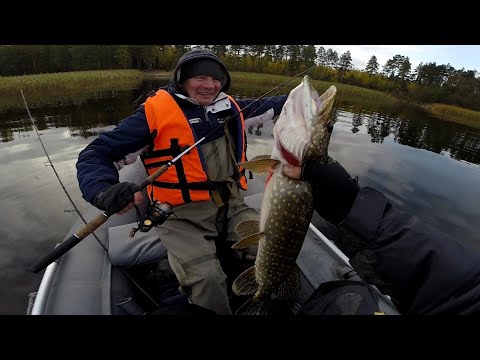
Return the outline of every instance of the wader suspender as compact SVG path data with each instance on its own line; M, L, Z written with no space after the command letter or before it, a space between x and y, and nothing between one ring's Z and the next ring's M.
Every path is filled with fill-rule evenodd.
M222 230L219 232L217 237L219 241L225 241L227 238L228 212L228 200L230 197L230 191L228 187L225 182L225 186L220 189L220 195L223 201L225 208L225 212L223 213L223 217ZM234 171L233 175L228 178L232 179L237 185L240 181L242 174L238 169L238 163L235 157L235 152L233 151L232 140L230 136L230 132L228 129L226 122L224 126L225 135L228 145L230 156L232 158L234 167Z
M231 268L231 262L232 254L234 250L230 248L226 241L227 237L227 225L229 220L228 217L228 205L230 193L225 181L223 182L223 186L219 187L216 192L219 193L224 205L222 206L224 210L222 228L217 235L212 236L208 235L204 235L205 240L214 240L216 249L216 254L222 268L228 273L227 269Z
M226 137L230 154L234 164L234 174L230 177L238 184L242 175L238 169L239 169L238 163L235 157L234 148L233 150L232 142L228 128L227 123L225 123L224 126L224 130Z
M216 195L217 197L219 192L220 197L225 208L223 221L221 230L217 236L205 236L205 239L213 239L216 241L225 241L227 236L228 214L228 208L230 193L230 191L227 185L227 181L225 181L223 187L222 185L218 190ZM228 151L233 161L234 167L234 174L225 180L232 179L237 185L242 175L238 169L238 164L234 152L232 145L232 141L226 122L224 128L227 144L228 142ZM217 248L223 245L217 244ZM212 192L213 197L215 197ZM216 200L216 201L218 205L218 201Z

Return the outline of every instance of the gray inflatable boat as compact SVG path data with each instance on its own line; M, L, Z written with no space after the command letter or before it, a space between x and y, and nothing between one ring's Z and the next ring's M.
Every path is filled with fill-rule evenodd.
M138 232L132 240L129 236L131 229L137 226L137 216L135 210L121 216L113 215L92 234L88 236L46 268L37 292L29 294L29 307L26 312L30 315L136 315L162 313L169 313L173 308L185 314L202 313L201 309L197 309L188 304L188 300L178 289L178 283L168 263L166 250L163 246L156 231ZM348 273L351 269L347 257L317 228L325 225L322 219L315 213L297 261L301 275L301 289L296 300L290 308L294 314L321 284L328 281L341 279L342 273ZM249 187L245 199L246 203L255 208L260 209L264 184L264 179L259 177L249 180ZM141 162L137 161L124 167L120 172L120 181L128 181L140 184L145 180L146 173ZM380 310L388 315L399 314L389 297L382 294L372 285L373 290L378 296ZM99 215L101 211L90 205L82 214L87 222ZM241 271L253 264L245 259L238 262L237 273L227 274L231 280ZM64 239L67 239L84 225L83 221L79 218ZM232 296L232 309L246 300Z

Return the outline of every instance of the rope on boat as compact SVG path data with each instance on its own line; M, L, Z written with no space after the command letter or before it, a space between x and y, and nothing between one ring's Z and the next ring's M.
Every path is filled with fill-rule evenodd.
M28 305L26 313L26 315L31 315L32 310L34 305L37 294L37 292L33 292L28 294Z

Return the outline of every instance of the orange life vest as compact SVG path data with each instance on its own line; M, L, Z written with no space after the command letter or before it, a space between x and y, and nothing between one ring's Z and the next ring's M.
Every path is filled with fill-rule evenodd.
M145 103L145 112L151 133L155 131L158 135L153 140L153 149L149 149L142 159L149 175L155 172L160 166L164 165L198 140L188 120L176 102L169 93L164 90L158 90L156 95L149 97ZM178 205L194 201L204 201L210 199L209 190L215 190L219 183L208 181L203 155L198 146L183 156L163 174L159 176L153 184L148 186L148 193L153 192L154 199L174 205ZM240 125L237 138L236 148L241 144L241 154L235 154L237 162L245 161L246 146L244 136L244 119L239 107L232 97L228 96L229 100L235 105L240 114ZM247 190L247 182L243 168L239 166L239 172L240 176L237 180L240 188Z

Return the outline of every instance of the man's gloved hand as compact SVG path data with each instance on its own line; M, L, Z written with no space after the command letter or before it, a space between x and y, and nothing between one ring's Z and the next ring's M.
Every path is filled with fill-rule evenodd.
M351 208L360 189L356 179L351 177L349 173L337 162L332 159L332 162L322 163L315 161L305 163L302 168L284 165L283 169L283 173L287 176L308 181L312 184L315 204L315 209L319 215L332 224L337 225L344 220Z
M121 211L125 208L131 203L133 208L133 204L135 199L134 194L137 192L141 192L141 187L133 183L127 182L122 182L112 186L101 192L95 197L94 204L98 209L106 211L113 213L118 213L122 214L126 211Z

